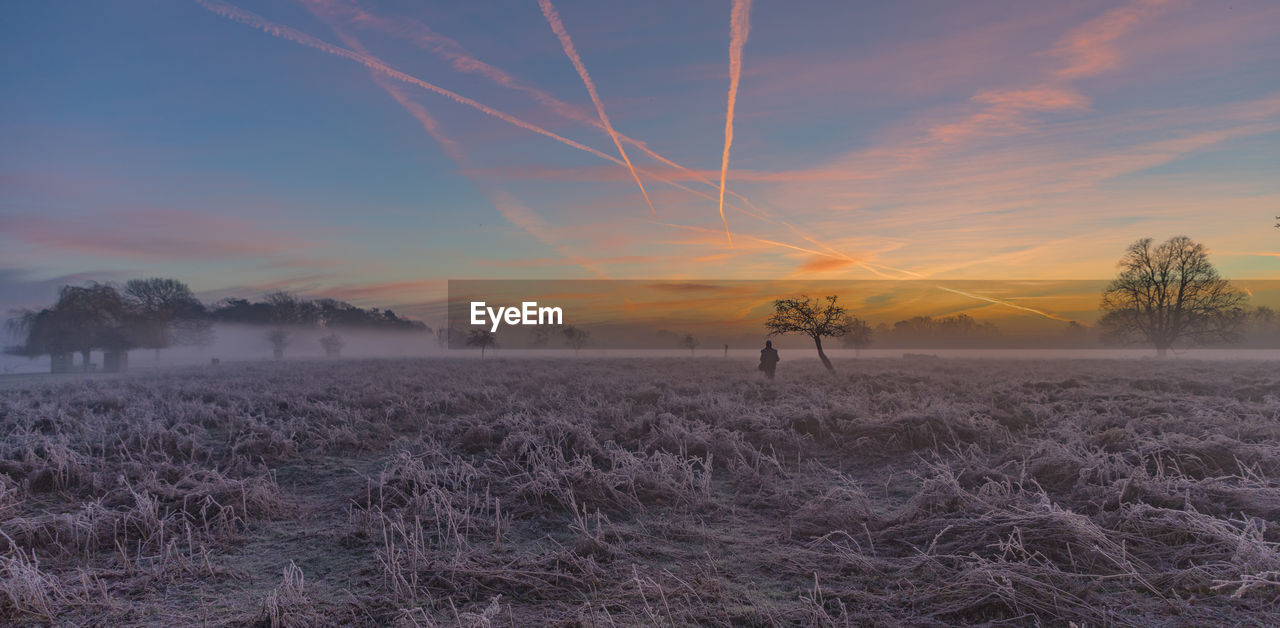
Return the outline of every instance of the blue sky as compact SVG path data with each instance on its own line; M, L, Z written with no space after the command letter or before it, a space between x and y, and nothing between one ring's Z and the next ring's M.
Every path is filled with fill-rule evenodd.
M1184 233L1207 243L1225 275L1243 278L1280 278L1280 230L1270 228L1280 210L1280 39L1280 6L1273 2L839 2L555 2L554 7L599 96L654 205L650 208L610 138L579 75L538 2L471 3L314 0L224 3L141 1L18 3L0 27L0 306L38 305L60 281L160 275L183 278L208 299L280 288L409 310L438 296L448 278L1106 278L1128 241ZM730 79L731 13L735 4L746 14L723 223L717 202ZM447 89L508 118L504 120L422 87ZM299 36L350 52L300 44Z

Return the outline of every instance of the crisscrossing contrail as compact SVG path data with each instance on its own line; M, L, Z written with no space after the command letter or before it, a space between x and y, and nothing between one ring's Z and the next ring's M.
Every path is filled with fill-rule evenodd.
M728 241L732 246L732 236L729 230L724 212L724 204L725 186L733 135L734 114L741 71L742 52L750 30L749 16L752 0L734 0L731 12L731 35L729 51L730 63L730 83L727 102L727 111L725 121L725 136L719 187L719 211Z
M597 111L601 123L614 143L623 161L630 172L652 213L656 217L656 211L644 187L642 182L630 160L617 133L610 122L594 83L589 75L585 66L559 16L550 0L539 0L539 5L545 18L558 38L564 50L583 82Z

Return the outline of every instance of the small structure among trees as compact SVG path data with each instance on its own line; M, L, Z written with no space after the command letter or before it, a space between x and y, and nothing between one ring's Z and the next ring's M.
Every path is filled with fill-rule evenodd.
M763 323L770 330L769 336L797 333L805 334L813 340L822 364L833 374L835 369L823 350L822 337L842 337L848 333L853 320L847 309L837 304L838 296L831 295L818 299L811 299L806 295L802 295L798 298L776 300L774 304L775 312Z
M1120 344L1143 344L1154 345L1160 358L1178 344L1190 346L1219 342L1237 341L1246 318L1242 307L1248 298L1219 275L1208 259L1207 248L1185 236L1176 236L1153 248L1153 239L1145 238L1130 244L1119 263L1120 271L1104 292L1100 308L1103 314L1099 322L1104 341Z

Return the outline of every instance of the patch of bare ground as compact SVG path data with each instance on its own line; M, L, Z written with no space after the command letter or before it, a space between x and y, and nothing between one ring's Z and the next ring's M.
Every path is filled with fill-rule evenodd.
M866 625L1039 624L1116 625L1277 625L1280 617L1280 374L1273 363L847 360L832 378L816 362L790 361L775 382L759 380L745 363L717 360L317 362L235 365L114 378L29 380L0 391L0 622L64 625Z

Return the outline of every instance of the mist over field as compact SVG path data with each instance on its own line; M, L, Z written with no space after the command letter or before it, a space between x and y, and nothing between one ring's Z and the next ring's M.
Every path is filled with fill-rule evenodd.
M287 359L317 359L326 357L319 339L331 333L338 333L343 340L342 355L349 358L394 358L419 357L444 354L432 333L419 332L350 329L330 330L307 327L285 328L291 335L285 354ZM173 346L158 350L137 349L130 351L130 369L149 369L202 364L208 364L213 358L225 362L268 360L273 358L272 347L266 336L274 327L217 323L212 326L211 340L205 345ZM32 374L49 372L49 356L31 358L0 353L0 374ZM92 360L100 367L102 363L102 351L94 351Z

